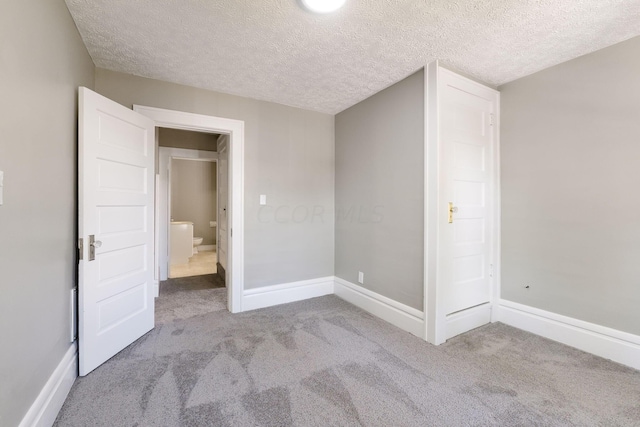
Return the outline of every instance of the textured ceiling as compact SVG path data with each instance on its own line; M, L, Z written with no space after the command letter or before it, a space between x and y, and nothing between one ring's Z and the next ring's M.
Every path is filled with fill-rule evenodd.
M496 86L640 34L640 0L347 0L345 7L332 15L315 15L301 9L297 0L65 0L97 67L334 114L345 109L414 72L432 60L439 59L447 66L492 85Z

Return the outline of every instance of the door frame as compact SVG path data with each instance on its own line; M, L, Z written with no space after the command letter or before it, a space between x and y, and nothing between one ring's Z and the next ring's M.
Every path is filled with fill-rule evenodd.
M133 105L133 110L150 118L156 122L156 128L160 127L229 135L229 178L228 182L229 190L230 223L228 228L229 256L227 274L228 308L230 312L237 313L242 311L242 305L244 282L244 121L145 106Z
M426 66L424 70L424 85L425 99L424 112L425 116L424 185L424 330L424 338L430 343L438 345L446 341L446 330L447 322L441 281L438 274L439 264L439 238L438 225L441 217L448 214L448 206L439 206L440 177L441 173L439 159L441 148L439 121L439 89L441 73L446 73L462 80L465 85L471 85L495 97L496 106L494 127L495 137L494 145L490 158L493 163L493 171L491 182L493 200L491 206L493 227L491 253L493 270L491 276L491 298L488 304L491 309L491 322L497 321L496 308L500 297L501 247L500 208L501 204L500 183L500 93L496 90L443 68L437 60Z

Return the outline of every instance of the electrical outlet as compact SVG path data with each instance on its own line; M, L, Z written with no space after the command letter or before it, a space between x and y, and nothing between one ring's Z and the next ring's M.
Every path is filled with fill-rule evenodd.
M361 284L365 283L364 282L364 274L363 272L359 272L358 275L358 282Z

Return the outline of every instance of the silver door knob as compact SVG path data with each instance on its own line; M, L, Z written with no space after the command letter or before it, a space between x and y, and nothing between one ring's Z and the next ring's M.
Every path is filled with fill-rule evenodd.
M91 261L95 260L95 250L96 248L100 248L102 244L102 242L98 240L95 240L95 236L90 234L89 239L89 261Z

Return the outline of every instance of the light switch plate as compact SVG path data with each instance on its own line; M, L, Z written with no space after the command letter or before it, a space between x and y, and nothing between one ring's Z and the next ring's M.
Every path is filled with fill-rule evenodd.
M266 205L266 195L260 195L260 205Z

